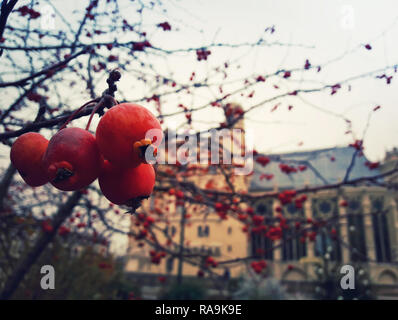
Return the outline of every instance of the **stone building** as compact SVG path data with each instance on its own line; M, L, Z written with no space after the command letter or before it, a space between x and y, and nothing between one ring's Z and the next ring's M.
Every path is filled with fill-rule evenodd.
M398 219L397 207L398 195L395 191L389 190L382 185L384 179L378 179L379 185L365 183L361 178L376 176L393 168L398 161L397 152L388 153L386 159L379 167L371 168L365 155L354 155L357 149L350 147L337 147L327 149L281 154L265 155L271 160L266 166L254 160L254 173L249 176L237 176L233 183L238 190L260 196L251 205L256 213L267 218L278 215L276 207L280 206L279 200L260 197L270 192L280 192L291 189L314 188L320 189L315 193L309 192L303 207L298 209L293 203L282 207L283 216L291 221L307 219L332 221L316 235L314 241L301 242L299 234L294 233L294 227L285 230L282 239L275 242L261 235L253 233L249 234L242 232L243 223L233 218L222 219L210 209L197 206L191 208L192 212L184 212L192 217L185 223L181 224L182 208L173 206L167 194L160 198L152 197L147 207L168 208L169 225L159 223L159 228L166 228L177 244L180 240L180 236L184 236L184 243L192 253L207 253L220 261L250 256L267 261L269 273L274 277L288 283L302 283L316 280L315 265L324 265L326 259L330 264L342 265L349 264L360 267L367 271L373 284L379 285L386 289L379 294L398 295L398 241L397 237ZM158 265L150 264L149 248L138 247L136 240L130 240L129 259L126 270L136 273L176 275L178 271L178 259L167 259ZM188 178L203 188L208 185L217 190L227 189L224 177L209 170L206 174L196 175ZM236 277L248 271L247 264L237 263L229 267L228 272L232 277ZM196 276L199 268L184 262L182 268L184 276ZM286 174L281 171L280 163L303 168L296 173ZM339 186L340 182L347 178L347 170L350 166L348 180L358 182L350 185ZM335 241L331 235L331 229L339 240ZM238 122L237 126L243 128L243 122ZM221 268L218 272L222 274L226 270ZM328 185L334 188L323 188ZM278 249L269 250L273 246ZM264 156L259 153L256 157Z

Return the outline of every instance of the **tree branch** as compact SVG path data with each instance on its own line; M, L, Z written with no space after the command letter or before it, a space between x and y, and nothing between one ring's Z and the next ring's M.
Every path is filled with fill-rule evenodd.
M85 53L87 53L90 47L87 47L77 53L72 55L64 60L54 65L44 69L43 70L25 78L16 81L0 83L0 88L12 86L21 86L26 85L27 82L33 79L42 75L48 75L49 73L57 71L63 67L69 62L79 56Z

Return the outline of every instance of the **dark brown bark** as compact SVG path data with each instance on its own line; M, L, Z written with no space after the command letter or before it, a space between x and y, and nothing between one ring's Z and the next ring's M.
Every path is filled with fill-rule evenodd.
M10 0L12 1L3 0L3 1L1 5L0 24L0 40L3 36L3 33L5 28L8 17L12 10L16 4L18 0Z
M1 181L0 182L0 213L4 208L4 199L6 198L10 184L11 184L13 177L16 171L15 167L10 163L9 167L7 168L3 177Z

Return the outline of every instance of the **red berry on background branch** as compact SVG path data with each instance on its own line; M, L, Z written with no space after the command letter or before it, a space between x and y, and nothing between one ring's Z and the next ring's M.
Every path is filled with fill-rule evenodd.
M167 22L162 22L164 23L159 23L157 26L163 29L163 31L171 31L171 25Z

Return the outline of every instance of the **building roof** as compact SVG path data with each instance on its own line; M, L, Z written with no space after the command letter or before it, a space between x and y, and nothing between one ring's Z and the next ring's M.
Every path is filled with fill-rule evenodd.
M271 190L277 187L280 189L295 189L302 188L306 186L313 187L341 182L344 178L348 168L352 161L356 149L352 147L337 147L325 149L281 154L261 155L256 155L255 160L259 157L268 157L271 161L264 166L254 160L254 173L251 180L249 188L250 191L260 191ZM380 169L371 169L365 164L370 162L365 155L358 156L359 152L355 157L354 164L349 176L349 180L365 177L380 175ZM280 169L280 164L286 164L297 169L301 166L308 166L304 171L297 170L297 173L286 174ZM267 179L270 175L274 175L272 179Z

